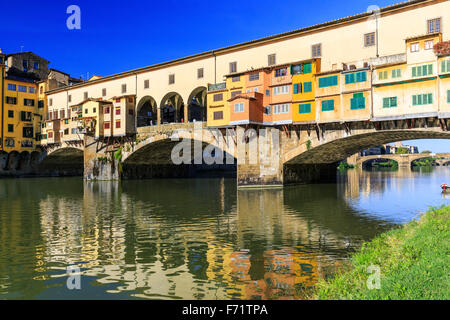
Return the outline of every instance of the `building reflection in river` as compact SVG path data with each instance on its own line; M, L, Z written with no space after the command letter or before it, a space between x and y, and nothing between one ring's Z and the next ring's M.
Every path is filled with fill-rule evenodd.
M306 185L270 190L237 190L233 179L163 180L85 183L77 179L0 180L0 201L0 221L0 296L27 298L103 298L212 299L283 299L302 298L305 288L310 288L323 276L327 274L330 266L345 259L365 241L395 225L397 211L383 213L385 201L392 210L391 196L395 197L403 190L425 193L423 188L429 188L429 179L438 179L442 174L431 177L409 172L385 173L366 173L355 170L340 178L339 184ZM82 289L79 295L66 289L66 269L70 264L82 267ZM371 214L370 207L384 214Z

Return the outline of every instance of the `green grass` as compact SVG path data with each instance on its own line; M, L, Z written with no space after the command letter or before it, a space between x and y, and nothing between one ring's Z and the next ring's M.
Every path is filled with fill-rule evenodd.
M421 299L446 300L450 299L450 280L449 276L450 252L450 207L443 207L439 209L431 209L418 220L413 221L402 227L383 234L377 237L372 241L363 245L362 249L354 255L347 270L341 270L333 279L320 281L314 294L314 298L318 299L337 300L343 299L350 300L388 299L399 300ZM369 275L366 269L371 265L378 265L381 270L381 288L369 290L366 285Z

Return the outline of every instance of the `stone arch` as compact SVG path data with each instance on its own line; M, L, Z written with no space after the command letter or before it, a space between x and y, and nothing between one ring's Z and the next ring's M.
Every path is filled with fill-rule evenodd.
M62 176L77 176L83 174L84 166L84 153L82 147L62 147L50 150L39 164L38 167L39 172L45 175Z
M8 161L8 153L3 151L0 151L0 170L4 170L7 169Z
M19 152L15 151L13 151L8 154L8 158L6 168L6 170L18 170L20 162L20 156Z
M157 124L157 115L158 109L156 100L151 96L143 96L140 100L137 106L137 127L143 127Z
M361 129L359 130L354 130L353 134L349 134L342 130L338 131L334 130L317 135L313 133L300 141L302 142L290 150L285 150L285 154L283 158L283 163L288 164L311 164L318 163L329 164L344 160L362 150L379 145L400 141L426 139L450 139L450 133L429 128L427 129L389 130Z
M207 93L207 88L202 86L201 86L194 89L189 96L188 101L188 116L189 122L198 121L207 121L207 101L206 97Z
M168 92L162 99L160 105L161 124L175 123L179 123L186 122L184 112L185 114L184 106L184 102L182 97L179 93L175 92Z
M399 164L398 157L390 157L386 155L381 155L377 156L371 156L364 159L360 162L357 164L362 167L366 167L368 164L377 160L393 161L397 163L398 166Z
M29 169L30 163L30 154L28 151L24 151L20 153L20 156L18 170L24 170Z

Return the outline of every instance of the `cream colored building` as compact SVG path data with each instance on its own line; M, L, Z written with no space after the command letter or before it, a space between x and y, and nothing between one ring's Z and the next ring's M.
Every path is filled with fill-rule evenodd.
M205 89L210 84L225 82L225 75L268 66L268 56L272 57L278 65L314 58L321 58L322 72L342 69L343 64L354 65L356 69L362 68L374 58L395 55L405 51L405 39L439 31L443 41L448 41L450 32L450 8L450 2L441 0L415 0L394 5L381 9L379 13L364 13L269 37L203 53L106 77L94 79L88 82L48 92L48 98L53 102L48 111L67 109L70 105L77 104L89 98L100 98L107 101L113 97L131 94L136 95L136 105L140 105L141 99L151 97L160 109L167 99L175 96L181 98L184 104L189 105L194 93ZM365 116L358 116L358 119L365 119ZM158 108L158 118L160 121L160 113ZM67 100L71 96L71 103Z

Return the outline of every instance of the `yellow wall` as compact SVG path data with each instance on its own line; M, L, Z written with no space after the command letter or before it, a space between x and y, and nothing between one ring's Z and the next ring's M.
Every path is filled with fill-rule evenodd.
M450 86L450 69L443 69L447 71L443 72L442 65L444 62L448 67L450 64L450 57L443 57L439 59L439 73L440 77L439 82L440 89L439 90L440 94L439 103L439 112L448 114L445 116L450 116L450 98L449 94Z
M342 111L341 106L341 99L340 95L336 95L334 96L330 96L319 98L316 101L316 105L318 117L318 122L324 123L329 122L336 122L340 120ZM334 110L330 111L322 111L322 101L327 101L329 100L333 100L334 102Z
M317 72L318 66L316 60L305 62L301 64L307 63L311 63L311 73L305 73L292 75L292 114L294 122L315 121L316 120L315 95L315 73ZM311 112L307 113L300 113L299 104L311 104ZM301 92L296 94L294 92L294 86L297 84L301 84ZM305 83L311 83L311 92L305 92Z
M228 99L230 98L230 94L228 90L222 90L218 91L214 91L208 92L207 97L207 125L211 127L219 127L228 125L230 121L230 112ZM214 120L214 112L220 112L221 110L223 113L223 119L219 120ZM217 94L222 94L223 98L221 101L214 101L214 96Z
M38 102L37 85L32 82L19 81L10 79L4 79L4 113L3 111L4 126L3 130L4 134L4 139L14 139L14 146L6 146L5 142L3 145L3 150L7 152L17 151L20 152L26 151L31 152L36 150L36 132L40 132L41 119L39 115ZM33 136L30 138L23 137L23 127L33 127ZM21 121L21 111L31 113L31 121ZM29 99L34 101L34 106L24 106L24 99ZM16 98L16 104L11 104L7 103L7 97ZM16 91L8 90L8 84L16 85ZM25 86L27 92L19 92L19 86ZM31 147L21 146L26 141L30 143ZM13 132L8 132L9 125L12 125ZM13 111L13 118L9 117L9 111ZM34 88L35 92L30 94L30 88Z
M4 77L5 67L4 63L5 57L3 54L0 54L0 100L0 108L3 108L4 102L3 94L4 90ZM0 129L0 150L3 150L3 134L2 136L3 131L1 127ZM1 122L3 118L3 113L1 110L0 113L0 126L1 126Z

